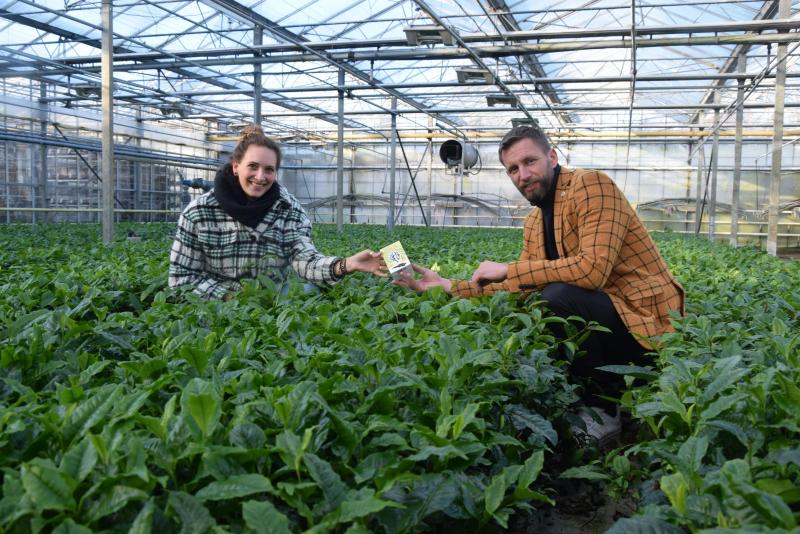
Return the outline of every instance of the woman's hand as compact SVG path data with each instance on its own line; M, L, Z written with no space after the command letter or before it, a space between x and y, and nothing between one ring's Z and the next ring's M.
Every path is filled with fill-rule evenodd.
M373 274L377 276L386 277L388 273L388 270L380 252L376 252L366 249L362 251L346 258L346 275L356 271Z
M422 274L421 278L417 279L405 272L401 273L399 278L395 279L393 283L405 288L414 290L421 293L433 287L442 287L446 293L450 293L452 284L450 280L442 277L437 273L430 269L425 268L416 264L412 264L413 270L417 273Z

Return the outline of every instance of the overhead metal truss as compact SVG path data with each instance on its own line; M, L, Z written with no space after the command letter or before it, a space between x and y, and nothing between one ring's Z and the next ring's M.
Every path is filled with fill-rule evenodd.
M788 44L787 80L796 79L800 0L794 2L787 17L776 18L777 2L723 0L608 4L593 0L560 0L534 6L502 0L382 0L340 3L329 0L244 1L128 0L114 8L114 94L116 111L147 121L180 121L215 132L232 132L258 115L267 131L280 136L310 137L339 123L338 95L345 94L342 123L348 132L386 135L393 97L398 100L398 130L425 129L428 115L439 130L463 137L481 127L502 131L515 118L535 119L554 132L589 130L620 122L620 111L628 111L627 123L619 130L662 129L677 125L709 123L711 114L699 115L698 110L725 108L735 97L737 80L758 84L745 106L744 123L764 123L762 110L770 107L773 72L763 72L777 44ZM54 0L0 1L0 80L4 93L14 95L35 94L40 105L100 110L100 2L66 3ZM433 26L453 44L409 43L409 30ZM786 123L798 124L798 90L787 84ZM456 71L469 67L488 74L460 83ZM738 56L749 56L747 73L734 72ZM486 100L511 104L489 108ZM711 98L720 89L720 104Z

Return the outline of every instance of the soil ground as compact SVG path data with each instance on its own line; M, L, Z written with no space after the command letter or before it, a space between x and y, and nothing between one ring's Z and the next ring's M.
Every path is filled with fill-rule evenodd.
M519 514L511 519L506 534L602 534L612 526L618 518L631 516L635 511L635 503L630 499L615 500L609 496L596 484L583 490L581 494L566 498L562 496L557 499L558 505L553 509L540 509L535 518L526 514Z
M634 515L636 508L636 502L632 494L620 499L611 497L602 483L573 480L560 480L556 485L557 496L555 508L540 508L534 517L523 512L511 518L506 534L603 534L620 518ZM616 447L633 443L637 440L637 428L623 412L623 434L612 446ZM602 453L609 452L607 447Z

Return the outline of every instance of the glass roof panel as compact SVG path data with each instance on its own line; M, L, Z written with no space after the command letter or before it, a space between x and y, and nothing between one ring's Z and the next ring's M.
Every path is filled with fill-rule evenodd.
M605 122L623 125L630 119L641 125L684 122L707 97L714 75L731 66L730 55L747 48L749 72L755 77L775 54L776 45L696 44L698 37L746 33L728 32L724 26L764 16L764 2L725 0L639 0L635 11L638 45L635 52L636 83L632 84L631 5L617 0L565 0L534 3L523 0L429 0L423 3L409 0L285 0L280 2L217 0L114 1L115 77L122 106L148 104L147 112L157 117L176 100L197 115L242 118L253 111L254 63L261 64L264 108L284 122L330 127L330 116L320 123L319 113L335 113L339 67L346 70L346 109L354 114L353 122L386 125L389 115L354 115L389 109L391 95L399 96L398 108L446 110L447 116L472 128L506 125L510 117L523 115L522 110L480 113L473 110L488 108L487 96L510 96L555 127L597 127ZM99 82L101 22L99 1L23 0L0 2L4 14L0 29L0 65L7 83L47 83L54 95L54 105L99 106L92 92L75 87ZM441 22L467 41L467 46L407 43L404 29ZM468 85L458 82L464 71L487 68L490 82ZM796 99L797 49L790 46L788 98ZM772 82L768 77L750 102L769 102ZM264 24L262 57L253 47L255 24ZM723 104L733 99L735 82L727 81L723 86ZM517 29L534 34L521 41L503 33ZM426 114L407 114L411 123L427 124ZM698 31L690 26L701 24L720 28L717 32ZM800 0L793 0L792 13L796 21ZM786 113L796 114L798 109L790 104ZM556 39L552 32L572 32ZM665 44L650 47L652 39ZM505 46L514 52L497 52Z

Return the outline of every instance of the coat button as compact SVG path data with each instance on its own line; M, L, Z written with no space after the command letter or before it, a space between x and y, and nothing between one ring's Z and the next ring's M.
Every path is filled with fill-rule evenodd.
M251 242L256 242L258 238L257 237L257 236L251 234L250 237Z

